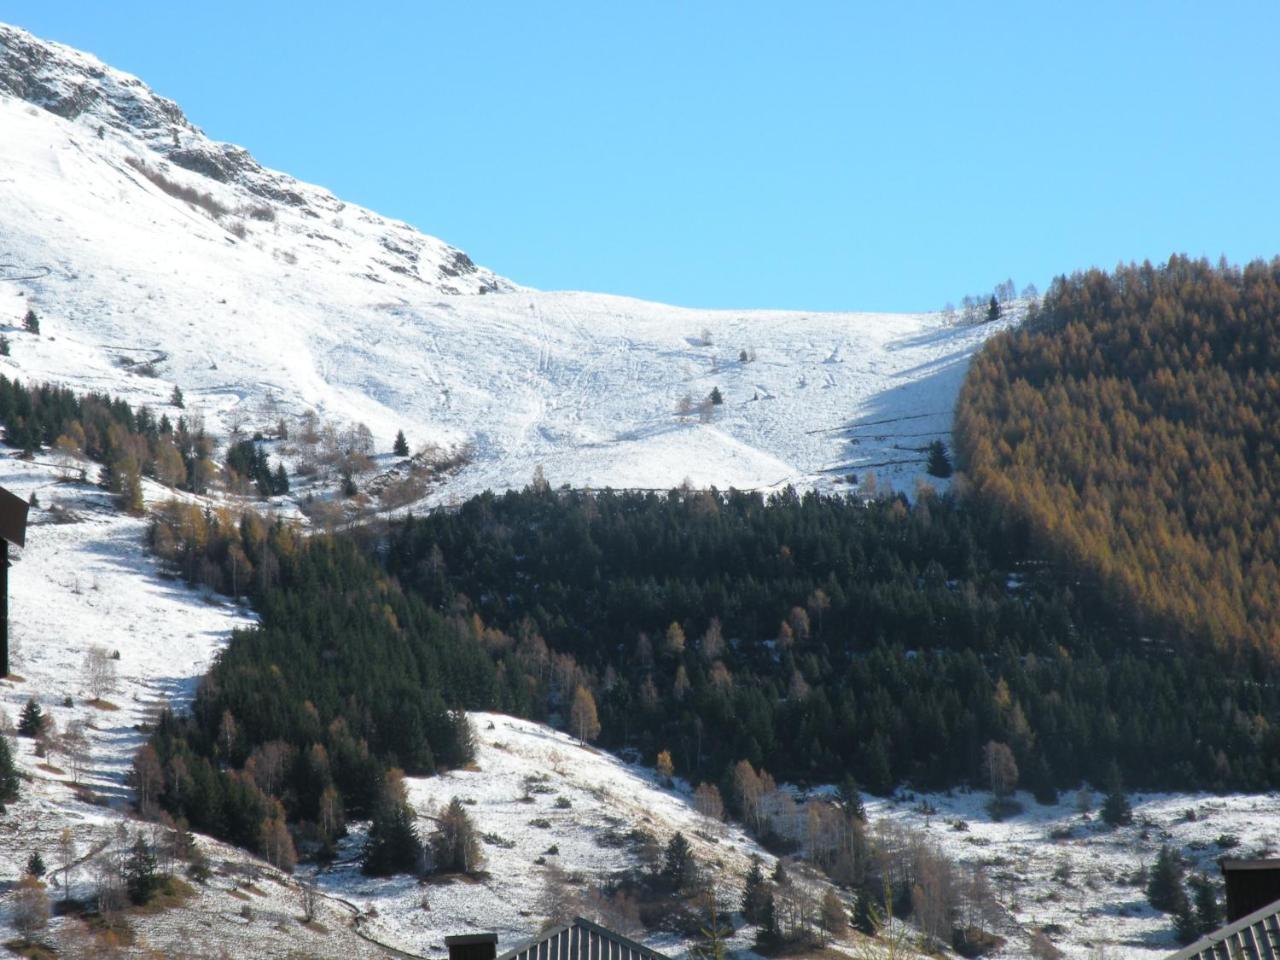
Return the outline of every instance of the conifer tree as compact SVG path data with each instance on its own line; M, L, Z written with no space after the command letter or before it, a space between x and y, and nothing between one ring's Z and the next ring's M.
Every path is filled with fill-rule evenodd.
M387 774L379 801L373 815L362 854L362 869L364 873L375 876L385 876L400 872L411 872L417 868L422 856L422 846L413 822L413 814L405 796L402 777L397 770Z
M690 845L681 832L676 832L667 845L664 856L663 876L675 891L683 892L691 888L696 880L697 866Z
M1108 774L1108 790L1101 811L1102 820L1113 826L1131 825L1133 818L1130 802L1124 788L1118 766L1113 760L1110 766Z
M1042 754L1037 756L1035 761L1031 768L1030 785L1034 799L1041 805L1055 805L1058 800L1058 791L1048 764L1045 758Z
M1001 318L1001 307L999 302L993 294L989 301L986 314L986 321L992 322Z
M878 936L881 921L876 901L876 895L869 885L863 885L857 890L854 909L854 926L858 931L867 936Z
M871 792L877 795L885 796L893 791L894 783L883 739L878 733L872 737L864 755L863 772L863 781Z
M1208 878L1202 874L1195 877L1191 882L1193 890L1195 927L1197 935L1203 936L1213 932L1222 925L1223 913L1216 891Z
M776 903L772 889L766 886L759 924L760 931L756 940L763 946L772 946L778 942L780 933L777 921Z
M781 887L786 886L789 882L789 877L783 860L780 856L776 862L774 870L771 877L772 881L776 886Z
M170 399L170 404L175 407L181 409L185 408L185 402L183 393L180 387L175 384Z
M953 474L952 465L945 444L940 440L935 440L930 443L926 470L930 475L939 478L948 478Z
M713 387L709 397L710 400L713 405L722 405L724 401L723 396L718 387Z
M865 823L867 819L865 807L858 783L852 774L848 774L842 781L839 792L840 802L847 814Z
M124 869L126 890L132 903L142 905L148 902L159 887L160 879L158 874L156 857L140 831L132 847Z
M272 478L272 494L279 495L287 494L290 489L290 483L283 462L279 462Z
M38 850L33 850L27 861L25 869L26 874L39 879L45 875L46 871L46 866L40 853Z
M400 457L407 457L409 454L409 447L403 430L399 430L396 435L393 447L393 455Z
M1185 896L1174 911L1174 926L1176 937L1181 944L1188 944L1196 940L1200 936L1195 914Z
M1183 872L1181 862L1173 848L1167 845L1163 845L1151 870L1146 889L1147 899L1155 909L1168 913L1174 913L1186 907L1186 895L1182 884Z
M4 812L6 804L14 801L18 798L20 778L10 750L7 738L0 734L0 812Z
M760 923L763 915L764 899L768 892L762 869L762 862L759 854L753 854L751 858L751 867L745 879L741 911L744 917L749 923L756 924Z
M40 334L40 324L39 319L34 310L29 308L24 317L23 326L26 331L33 334Z
M39 736L45 725L45 716L35 698L30 697L21 711L17 728L19 735L33 739Z

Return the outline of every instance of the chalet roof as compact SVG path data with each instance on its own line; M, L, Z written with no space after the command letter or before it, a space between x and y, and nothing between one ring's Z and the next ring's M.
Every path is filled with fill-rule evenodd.
M19 547L24 546L28 511L28 502L0 486L0 540Z
M1223 927L1170 956L1167 960L1277 960L1280 956L1280 899Z
M548 931L536 939L504 953L496 960L669 960L664 955L579 916L568 924Z

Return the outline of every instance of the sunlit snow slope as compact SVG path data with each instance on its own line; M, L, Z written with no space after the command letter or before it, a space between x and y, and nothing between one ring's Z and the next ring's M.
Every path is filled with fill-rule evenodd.
M822 314L689 310L606 295L536 292L491 274L442 242L256 164L245 150L209 141L172 102L85 54L0 25L0 278L0 321L15 325L30 304L42 318L41 339L15 333L4 371L163 401L176 383L215 426L236 407L251 426L263 397L273 393L287 410L315 409L327 418L368 424L383 448L402 427L413 444L469 445L472 462L437 497L524 484L539 463L553 483L659 488L690 481L725 486L826 485L853 472L909 489L920 471L921 447L944 433L967 359L992 328L946 326L939 315ZM171 194L130 164L131 159L227 208L220 216ZM710 422L675 413L683 397L699 402L715 387L725 396Z

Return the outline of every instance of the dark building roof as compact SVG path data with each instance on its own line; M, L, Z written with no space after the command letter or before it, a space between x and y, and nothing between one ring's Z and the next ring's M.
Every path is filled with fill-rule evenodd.
M0 486L0 540L19 547L24 546L28 512L28 502Z
M1280 956L1280 900L1277 900L1208 935L1169 957L1168 960L1277 960Z
M1248 860L1223 858L1219 862L1225 880L1227 899L1227 921L1232 922L1280 899L1280 859L1262 859Z
M664 955L583 918L577 918L569 924L550 930L537 939L502 954L497 960L669 960Z

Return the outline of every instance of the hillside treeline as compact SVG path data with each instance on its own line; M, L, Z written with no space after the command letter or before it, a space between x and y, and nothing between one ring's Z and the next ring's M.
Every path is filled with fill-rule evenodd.
M297 835L325 849L340 835L346 816L369 818L382 795L391 768L422 776L469 761L472 751L470 729L457 706L486 707L494 702L494 666L461 618L445 618L393 584L353 539L303 535L292 527L246 514L237 522L175 503L155 518L152 537L175 568L230 586L233 566L260 615L260 625L237 631L200 684L192 709L186 716L165 715L135 764L134 782L144 811L154 804L195 828L257 851L276 862L292 862L278 850L286 821Z
M68 388L47 384L26 384L0 375L0 424L4 429L6 443L30 457L49 449L58 457L69 479L85 470L84 460L101 464L101 482L120 496L121 504L132 513L143 509L141 477L150 477L168 486L203 493L219 472L212 459L214 443L199 424L190 424L183 415L174 424L165 413L158 418L146 405L135 408L125 401L102 393L78 394Z
M959 400L955 432L962 466L985 503L1027 522L1036 548L1103 589L1110 599L1142 621L1145 634L1206 643L1205 649L1280 651L1280 260L1238 268L1175 257L1163 266L1127 266L1108 274L1097 270L1055 280L1034 323L994 338L974 360Z

